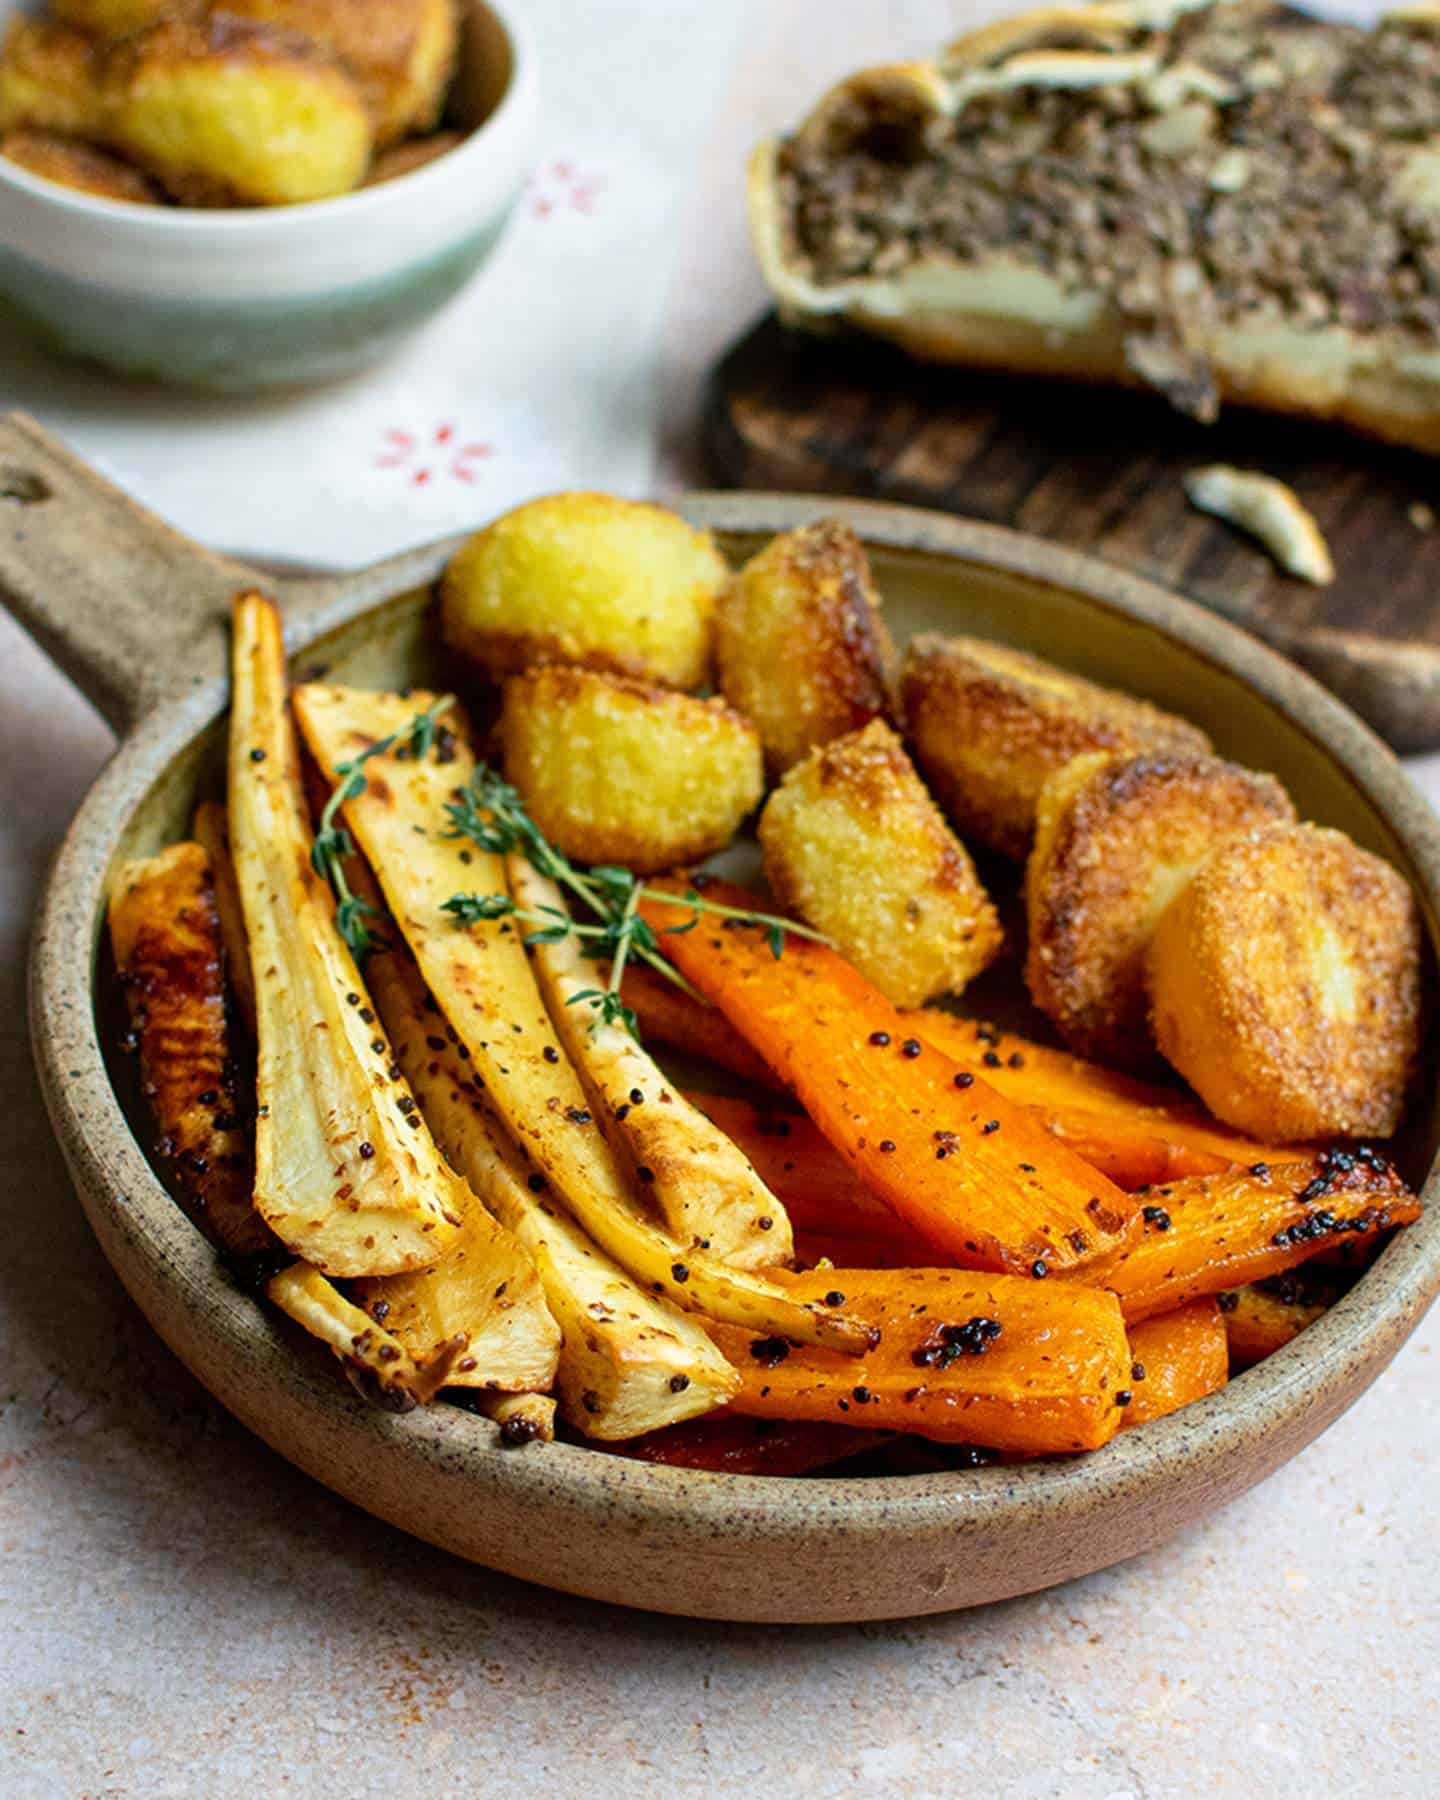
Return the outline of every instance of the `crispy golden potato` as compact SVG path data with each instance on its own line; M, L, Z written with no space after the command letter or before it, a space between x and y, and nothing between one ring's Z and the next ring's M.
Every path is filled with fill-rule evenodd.
M1032 997L1069 1046L1088 1057L1122 1068L1144 1069L1157 1057L1149 1030L1143 954L1161 914L1214 849L1229 838L1268 823L1295 819L1293 806L1275 778L1209 757L1117 756L1103 750L1074 759L1051 777L1040 793L1035 840L1026 871L1028 942L1026 980Z
M197 14L205 9L203 0L51 0L50 11L56 18L96 39L108 39L126 36L182 12Z
M1048 777L1078 754L1101 749L1204 756L1212 747L1200 729L1129 695L1096 685L1024 652L981 639L926 634L910 643L903 666L902 697L911 749L920 770L961 832L1019 860L1027 855L1032 839L1039 793Z
M106 61L107 136L178 198L192 204L290 204L333 197L356 188L367 171L373 143L370 122L356 86L338 63L303 37L221 15L207 21L170 20L117 43Z
M67 27L18 15L12 20L0 52L0 132L27 128L77 138L102 137L104 113L99 56L86 36Z
M541 663L578 664L691 690L708 676L713 612L729 580L728 570L709 534L694 530L668 509L597 493L570 492L537 499L501 517L473 537L454 557L442 581L443 630L448 642L498 679Z
M455 0L222 0L224 12L287 29L313 41L338 59L354 79L371 114L377 146L388 146L412 133L430 130L438 122L454 67L458 43L458 17Z
M540 830L568 855L587 863L620 863L642 874L664 870L702 858L726 846L763 791L761 749L754 727L719 700L703 700L603 672L551 665L514 677L506 684L502 724L505 770Z
M102 198L138 204L163 204L164 195L144 174L115 157L75 140L34 129L6 133L0 140L0 153L12 162L50 181Z
M771 778L778 778L817 745L860 728L876 717L896 723L895 685L897 662L863 545L848 525L830 518L779 536L745 565L719 608L716 632L717 679L726 699L759 726Z
M1232 841L1218 849L1159 921L1146 958L1153 1027L1160 1049L1226 1123L1278 1141L1341 1135L1389 1136L1398 1126L1419 1046L1421 926L1413 892L1399 872L1340 833L1312 825L1276 824Z
M771 890L825 936L896 1005L913 1008L942 993L957 993L996 956L1004 939L994 909L968 857L919 779L898 737L885 722L876 719L863 729L819 746L790 770L768 800L758 828Z
M465 141L466 134L458 131L443 131L406 140L380 152L374 159L364 185L368 187L376 186L414 172L456 149Z

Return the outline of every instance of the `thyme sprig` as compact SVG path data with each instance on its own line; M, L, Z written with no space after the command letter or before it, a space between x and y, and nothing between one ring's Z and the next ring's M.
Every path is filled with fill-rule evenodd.
M406 726L366 747L352 758L336 765L334 772L339 779L325 805L309 856L313 869L329 884L336 901L336 925L359 966L372 952L386 947L386 940L369 926L366 918L378 916L378 909L352 891L344 865L355 852L353 838L339 820L344 804L364 793L369 783L363 765L371 759L397 749L418 762L431 754L437 745L440 718L454 703L454 697L446 694L411 719Z
M692 931L705 913L764 930L773 957L781 957L787 931L826 945L830 941L809 927L775 915L732 907L705 898L693 887L679 897L667 890L660 893L667 902L689 906L692 915L680 924L655 930L638 912L648 886L628 869L605 864L582 870L552 844L529 816L519 792L483 763L456 800L447 804L448 836L466 838L494 854L522 853L540 874L583 903L596 922L578 921L562 908L524 909L507 894L455 894L441 908L462 925L507 918L532 928L523 939L527 946L576 938L586 958L610 964L605 988L585 989L571 997L570 1004L590 1003L600 1023L621 1023L638 1039L638 1021L619 993L625 968L630 960L641 961L702 1004L704 998L663 954L659 939Z

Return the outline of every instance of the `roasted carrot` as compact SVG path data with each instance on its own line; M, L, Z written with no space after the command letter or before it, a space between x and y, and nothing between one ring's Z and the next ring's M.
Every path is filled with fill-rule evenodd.
M931 1006L901 1013L905 1028L1013 1101L1034 1108L1055 1136L1127 1191L1192 1174L1214 1173L1260 1160L1301 1160L1309 1151L1261 1144L1220 1124L1176 1089L1134 1079L1072 1054ZM643 1036L701 1058L760 1086L782 1087L776 1075L762 1063L716 1007L701 1004L648 969L626 969L625 1000L637 1014Z
M870 1192L805 1114L785 1108L759 1105L749 1100L690 1091L688 1099L738 1145L767 1186L783 1203L792 1228L797 1262L807 1267L824 1258L847 1267L884 1268L923 1266L937 1261L935 1248L908 1228L884 1202Z
M793 1219L809 1228L829 1230L844 1235L898 1233L903 1230L892 1209L870 1191L805 1114L781 1105L768 1106L746 1099L687 1090L687 1098L742 1149L768 1187L783 1200Z
M216 1246L236 1256L276 1249L276 1241L253 1206L253 1158L249 1135L239 1116L223 981L223 954L209 859L199 843L178 843L150 859L122 867L109 901L109 933L139 1050L141 1073L177 1199L192 1220Z
M654 896L641 904L663 950L789 1085L821 1131L867 1184L916 1233L965 1266L1040 1273L1073 1268L1126 1242L1139 1222L1139 1205L1052 1136L1032 1113L912 1034L899 1012L840 956L820 944L788 935L778 958L758 931L703 915L697 926L681 892L674 902ZM705 898L725 895L712 885Z
M273 1276L266 1285L267 1298L296 1323L326 1345L359 1379L360 1389L389 1410L404 1410L431 1401L446 1382L467 1344L463 1336L435 1345L428 1355L416 1357L397 1338L311 1266L299 1260Z
M1151 1191L1145 1198L1144 1232L1136 1244L1080 1272L1080 1280L1106 1287L1119 1296L1128 1324L1173 1311L1190 1301L1270 1276L1308 1260L1334 1241L1371 1236L1417 1219L1422 1209L1390 1165L1375 1152L1361 1147L1325 1150L1305 1161L1184 1179Z
M861 1430L821 1421L789 1421L738 1416L727 1410L665 1428L628 1441L604 1446L613 1453L665 1466L722 1473L797 1477L836 1464L890 1441L891 1433Z
M1247 1367L1266 1358L1293 1340L1302 1330L1321 1316L1338 1296L1338 1290L1330 1280L1308 1281L1303 1278L1313 1272L1310 1268L1262 1284L1250 1284L1220 1293L1219 1302L1227 1333L1230 1358L1237 1367Z
M1147 1319L1128 1331L1132 1362L1126 1386L1133 1397L1123 1410L1122 1427L1131 1427L1168 1414L1222 1387L1228 1379L1229 1361L1225 1321L1214 1299L1205 1297L1173 1312Z
M1192 1175L1214 1173L1259 1161L1304 1160L1306 1148L1264 1145L1222 1125L1177 1090L1131 1078L1080 1057L931 1007L904 1016L918 1035L973 1072L983 1074L999 1092L1040 1112L1053 1133L1123 1188L1131 1189Z
M949 1269L851 1270L776 1277L798 1294L820 1298L842 1293L847 1312L870 1323L880 1334L878 1346L860 1360L812 1347L799 1349L728 1326L710 1325L713 1338L742 1375L741 1389L730 1403L732 1411L757 1417L825 1421L908 1432L943 1441L1040 1454L1092 1449L1108 1441L1121 1421L1115 1397L1126 1389L1131 1356L1115 1296L1080 1285Z
M663 1044L709 1062L745 1080L767 1087L775 1087L775 1078L763 1060L748 1046L717 1008L701 1003L673 983L642 964L629 963L624 972L621 991L625 1003L635 1013L643 1042Z

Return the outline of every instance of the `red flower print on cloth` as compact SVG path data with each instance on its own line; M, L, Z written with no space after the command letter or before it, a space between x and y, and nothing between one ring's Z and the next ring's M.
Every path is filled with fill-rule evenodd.
M529 186L529 209L533 216L544 218L563 212L573 212L588 215L595 211L597 198L607 185L604 176L584 172L571 158L559 158L544 165L532 176Z
M437 426L427 434L418 434L395 428L383 432L384 449L375 457L375 467L402 471L412 486L425 487L443 478L474 486L482 474L479 465L494 455L493 446L486 442L461 440L456 427L448 422Z

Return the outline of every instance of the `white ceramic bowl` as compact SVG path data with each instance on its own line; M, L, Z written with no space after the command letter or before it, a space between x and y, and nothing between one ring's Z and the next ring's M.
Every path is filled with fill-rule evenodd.
M0 158L0 294L59 347L127 372L207 388L242 391L333 379L378 361L455 294L489 255L509 218L528 172L538 116L534 60L508 2L465 0L463 46L452 107L471 132L461 146L406 176L333 200L287 207L213 210L141 206L92 197L49 181Z

